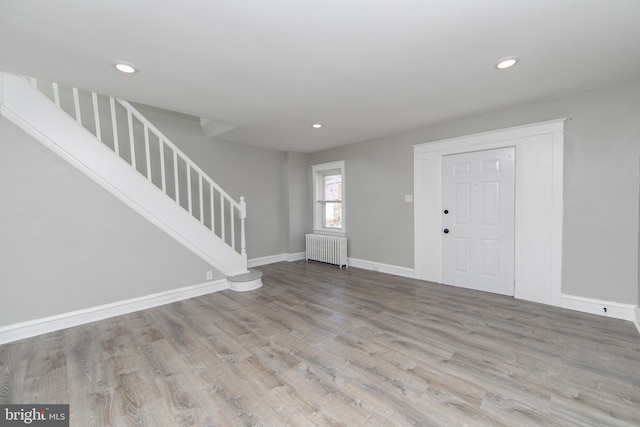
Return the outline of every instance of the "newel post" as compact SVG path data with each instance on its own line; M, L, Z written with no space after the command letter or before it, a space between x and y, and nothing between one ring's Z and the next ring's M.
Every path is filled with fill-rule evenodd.
M246 209L246 205L245 198L241 195L239 206L240 204L239 216L240 220L241 232L241 242L240 240L241 248L241 254L246 256L246 248L245 229Z

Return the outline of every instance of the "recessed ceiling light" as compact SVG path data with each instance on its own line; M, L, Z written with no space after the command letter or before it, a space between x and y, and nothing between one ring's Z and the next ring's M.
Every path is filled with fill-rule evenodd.
M320 129L322 126L323 125L319 123L315 123L310 126L315 129Z
M128 74L132 74L136 72L137 72L137 70L132 64L124 62L119 61L114 64L114 67L118 70L124 73Z
M499 60L494 66L498 69L505 69L509 68L513 66L519 61L519 57L515 56L509 56L511 57L506 57Z

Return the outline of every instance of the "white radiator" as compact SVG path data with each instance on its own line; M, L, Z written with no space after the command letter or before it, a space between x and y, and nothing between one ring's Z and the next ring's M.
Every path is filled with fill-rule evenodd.
M337 236L332 236L312 234L306 234L306 260L313 260L338 265L342 268L343 265L348 267L347 256L347 237Z

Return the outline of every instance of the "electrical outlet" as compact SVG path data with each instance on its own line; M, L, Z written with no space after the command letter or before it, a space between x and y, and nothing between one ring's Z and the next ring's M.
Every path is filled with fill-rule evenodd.
M212 271L207 271L206 274L206 280L212 280L213 276L213 275Z

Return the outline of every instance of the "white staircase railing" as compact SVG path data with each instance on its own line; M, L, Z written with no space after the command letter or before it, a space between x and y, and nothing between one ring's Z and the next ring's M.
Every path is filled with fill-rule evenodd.
M128 102L111 96L103 95L69 86L27 78L31 85L47 97L59 108L65 112L135 170L144 176L151 183L234 250L246 258L245 224L246 212L246 204L243 196L238 203L220 187L159 130ZM239 236L236 231L239 227Z

